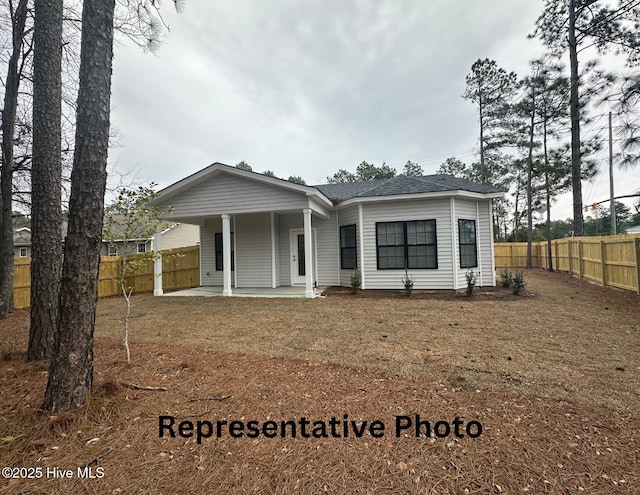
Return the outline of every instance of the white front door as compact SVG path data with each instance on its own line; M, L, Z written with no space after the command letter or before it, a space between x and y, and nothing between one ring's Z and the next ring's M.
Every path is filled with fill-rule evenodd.
M290 259L291 285L305 285L306 266L304 240L304 229L291 229L290 234ZM316 243L312 242L312 250L314 261L311 266L315 268L315 261ZM313 229L312 237L312 241L315 240L315 229ZM311 278L315 280L315 276Z

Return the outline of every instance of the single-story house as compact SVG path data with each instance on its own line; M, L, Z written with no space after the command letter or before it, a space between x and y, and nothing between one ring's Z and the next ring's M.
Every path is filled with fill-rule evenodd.
M446 175L435 175L416 177L404 176L368 181L307 186L215 163L161 190L153 203L164 210L171 209L166 221L198 225L200 232L201 262L201 286L222 286L224 295L232 295L233 288L258 287L301 286L306 297L314 297L317 286L350 286L353 270L361 270L361 289L401 289L406 267L416 289L458 289L466 286L465 274L470 269L476 272L478 286L495 286L493 243L492 200L503 197L503 193L494 188ZM156 294L162 294L160 267L157 263ZM156 249L165 248L156 234Z
M181 247L195 246L199 243L199 239L200 231L199 226L190 224L178 223L167 225L161 232L162 250L168 250ZM152 250L152 239L142 236L138 236L135 238L124 240L123 239L111 241L103 240L100 253L101 256L120 256L125 254L144 253Z
M24 258L31 257L31 232L30 228L26 227L22 227L13 231L14 258Z

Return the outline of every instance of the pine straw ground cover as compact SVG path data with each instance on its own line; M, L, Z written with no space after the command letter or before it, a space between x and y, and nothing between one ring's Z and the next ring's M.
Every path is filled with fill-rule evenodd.
M118 319L123 303L117 298L100 300L96 334L94 390L90 402L79 411L51 416L38 410L46 381L46 363L24 363L29 312L17 311L0 324L0 450L0 467L42 467L42 479L0 479L0 493L273 493L452 493L554 493L640 493L640 296L601 288L563 275L527 272L527 295L515 299L500 290L471 300L461 297L433 295L421 298L357 297L340 293L316 300L216 298L156 298L136 295L131 339L133 366L126 366ZM358 422L380 420L385 426L383 438L355 437L352 430L347 438L232 438L226 428L220 438L158 438L159 415L167 415L179 421L255 421L344 418ZM478 421L484 429L479 437L416 437L412 428L395 437L395 417L417 415L428 421ZM46 479L46 468L71 469L73 479ZM99 478L79 479L76 468L86 466ZM126 385L165 387L167 391L130 389Z

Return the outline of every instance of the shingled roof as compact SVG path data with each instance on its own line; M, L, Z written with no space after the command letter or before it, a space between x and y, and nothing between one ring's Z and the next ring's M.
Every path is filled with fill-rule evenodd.
M482 194L502 193L494 187L480 184L467 180L444 174L433 174L435 175L421 176L416 177L400 175L389 179L379 179L368 181L349 182L319 185L315 186L322 194L336 202L357 198L411 194L457 191L465 191Z

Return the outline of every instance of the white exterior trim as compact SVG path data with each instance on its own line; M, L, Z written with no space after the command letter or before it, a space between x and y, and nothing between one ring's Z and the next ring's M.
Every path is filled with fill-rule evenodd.
M311 215L312 209L308 208L303 209L304 237L305 263L305 298L314 298L313 270L312 247L313 242L312 235Z
M453 286L453 290L458 290L458 255L459 247L456 242L457 222L455 212L455 200L452 196L450 200L451 244L452 248L452 264Z
M271 252L272 250L271 262L272 288L276 289L277 285L276 260L276 248L275 217L275 213L271 212L270 216L271 228Z
M476 226L476 241L477 259L477 263L480 274L479 280L479 284L481 287L484 286L483 281L483 274L484 270L482 270L482 257L481 253L482 251L479 240L480 240L480 223L479 208L479 204L480 203L476 202L476 216L475 220Z
M337 208L346 207L353 204L369 203L373 202L377 203L389 201L415 200L418 199L434 199L451 197L469 199L486 199L503 198L505 193L479 193L461 190L454 191L446 191L427 193L401 194L397 195L359 197L353 198L340 203Z
M358 205L358 233L357 242L359 243L360 251L360 261L357 265L359 268L361 276L361 288L362 290L366 289L365 274L365 267L364 246L363 237L364 233L363 224L363 214L362 205L360 202Z
M232 296L231 283L231 241L230 237L231 233L230 220L230 215L226 214L222 214L223 251L223 296Z
M488 209L489 211L490 238L491 240L491 264L492 282L492 286L496 285L495 260L494 232L493 227L494 229L493 220L493 201L489 201Z

